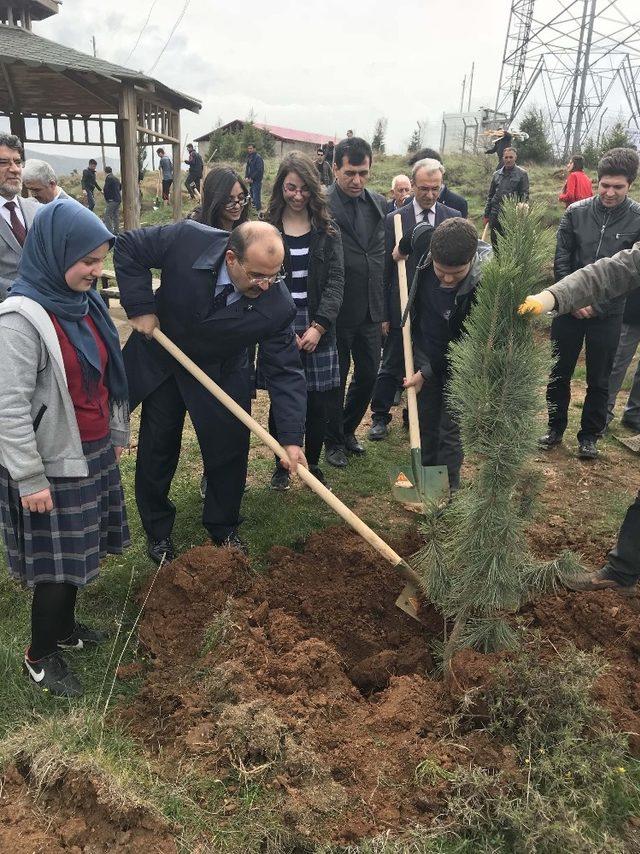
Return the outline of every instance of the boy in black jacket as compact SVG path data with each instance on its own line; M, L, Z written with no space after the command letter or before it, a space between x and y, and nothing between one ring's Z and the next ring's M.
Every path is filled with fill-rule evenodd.
M423 466L447 465L450 488L453 491L459 488L463 452L458 424L446 399L450 367L448 357L449 343L461 337L464 323L472 307L476 290L481 280L483 262L491 253L491 247L478 239L477 231L471 222L461 217L444 220L432 233L429 253L421 260L416 272L415 293L411 306L412 335L415 363L420 367L413 377L404 379L404 387L414 386L418 395L418 410L420 425ZM414 240L419 242L421 225L414 231Z

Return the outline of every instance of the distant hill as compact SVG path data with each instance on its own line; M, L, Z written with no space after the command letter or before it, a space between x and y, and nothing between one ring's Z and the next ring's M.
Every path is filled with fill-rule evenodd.
M45 150L37 150L27 147L25 152L27 158L34 158L46 161L52 168L58 177L70 175L75 170L81 172L86 166L88 162L89 156L94 156L98 161L98 170L101 171L102 167L101 159L99 155L99 146L96 154L79 157L70 156L51 153ZM120 165L119 158L113 158L107 157L107 165L111 166L115 172L119 174L120 170Z

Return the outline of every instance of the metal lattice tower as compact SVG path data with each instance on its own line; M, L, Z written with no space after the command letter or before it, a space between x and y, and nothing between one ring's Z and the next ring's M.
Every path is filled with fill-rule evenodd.
M495 109L514 121L526 103L542 107L550 126L556 155L566 159L572 151L579 151L589 137L598 137L604 124L619 120L640 129L640 5L637 0L512 0L511 8Z

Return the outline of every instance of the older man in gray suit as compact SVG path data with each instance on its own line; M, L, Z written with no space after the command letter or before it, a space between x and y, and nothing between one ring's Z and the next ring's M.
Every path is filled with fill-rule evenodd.
M48 162L30 157L24 164L22 174L23 185L40 204L47 204L57 199L69 198L68 194L58 185L56 174Z
M21 198L24 151L22 143L18 137L10 134L0 133L0 302L6 298L8 291L16 277L23 246L27 232L40 205L35 199Z

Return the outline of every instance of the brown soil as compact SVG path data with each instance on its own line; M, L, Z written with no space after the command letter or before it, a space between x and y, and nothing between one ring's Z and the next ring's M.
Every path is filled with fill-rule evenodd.
M292 832L317 839L353 840L416 823L428 824L443 806L443 782L417 784L415 767L427 758L445 768L471 764L519 775L510 747L493 742L479 729L453 739L446 720L456 705L434 673L429 644L443 631L440 617L428 607L422 615L426 625L417 624L393 605L402 585L396 574L348 529L331 529L310 537L302 553L283 548L272 549L268 573L254 578L240 555L207 547L195 548L161 571L149 597L140 630L141 641L151 654L152 663L138 701L124 713L133 730L164 763L194 762L202 772L224 779L232 787L257 778L281 797L279 810ZM568 639L584 649L602 648L612 667L598 682L598 697L625 731L640 733L640 602L605 594L583 595L564 593L529 606L522 615L558 648ZM465 651L454 660L461 692L484 684L495 658ZM632 735L633 748L640 749L640 739ZM412 542L403 554L416 550Z
M77 775L69 772L54 785L40 791L37 796L28 781L28 775L22 773L14 766L6 772L0 788L0 851L15 854L124 854L177 854L174 832L162 819L136 807L116 808L107 794L102 792L99 782L84 775Z

